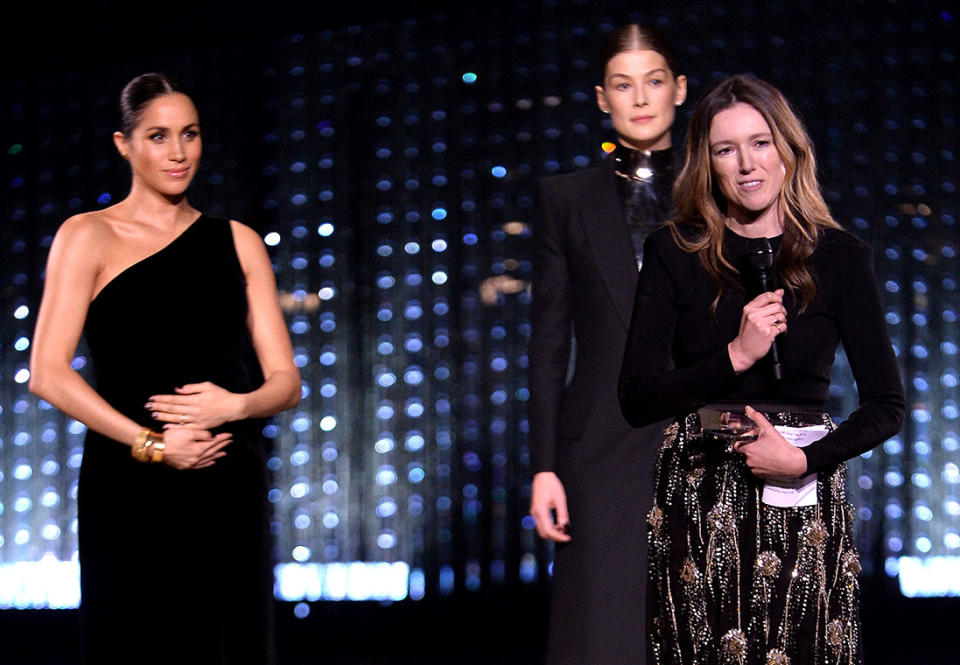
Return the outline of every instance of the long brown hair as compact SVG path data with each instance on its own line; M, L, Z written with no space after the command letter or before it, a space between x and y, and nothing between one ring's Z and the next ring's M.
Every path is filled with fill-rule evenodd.
M685 164L674 185L674 195L677 207L675 217L669 224L676 242L687 252L696 253L707 272L721 290L713 304L715 310L726 281L739 271L722 255L726 201L713 177L709 144L709 135L713 118L720 112L738 103L748 104L763 116L770 128L775 146L785 167L785 181L779 196L779 205L783 215L783 242L774 266L779 282L799 300L801 312L817 297L817 286L804 261L812 255L823 229L841 228L831 215L822 195L816 176L816 166L813 145L803 125L783 95L770 84L750 75L735 75L720 80L695 106L688 129ZM694 238L681 233L681 224L695 229Z

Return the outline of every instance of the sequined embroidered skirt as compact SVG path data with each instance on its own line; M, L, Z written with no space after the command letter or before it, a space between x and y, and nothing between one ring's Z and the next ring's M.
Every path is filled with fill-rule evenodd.
M648 516L649 559L648 631L652 662L661 665L699 664L776 665L860 665L862 659L859 618L858 558L852 539L853 508L845 496L845 465L817 476L817 506L777 508L761 502L763 482L751 474L740 455L702 437L699 414L694 413L668 427L657 459L655 504ZM825 415L822 422L834 428ZM769 414L775 424L779 414Z

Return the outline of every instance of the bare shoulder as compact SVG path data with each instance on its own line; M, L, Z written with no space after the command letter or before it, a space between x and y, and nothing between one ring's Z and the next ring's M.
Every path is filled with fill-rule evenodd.
M248 244L252 244L256 246L262 246L263 242L258 233L249 226L237 220L230 220L231 229L237 244L243 243Z
M265 245L259 234L244 223L231 219L230 224L238 257L245 272L265 264L270 265Z
M57 237L61 237L66 240L89 241L100 241L105 240L114 233L107 217L102 211L92 211L75 215L65 220L57 231Z
M101 211L93 211L75 215L65 220L57 231L51 251L51 258L62 257L57 260L80 260L85 263L101 264L105 256L114 243L116 235L108 217Z
M266 251L263 240L257 232L247 225L241 222L231 219L230 224L232 233L234 238L234 242L241 260L254 256L265 255Z

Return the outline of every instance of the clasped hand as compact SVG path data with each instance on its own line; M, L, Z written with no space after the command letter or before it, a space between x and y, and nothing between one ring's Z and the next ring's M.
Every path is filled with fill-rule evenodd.
M197 429L208 429L242 418L243 396L226 390L210 382L203 382L175 388L176 394L164 394L151 396L145 406L155 419L165 424L165 429L174 426L187 426Z
M751 367L767 354L776 336L786 332L787 313L783 303L783 288L775 291L762 293L744 306L738 335L728 346L728 352L735 371L740 373Z
M757 425L751 435L735 442L733 446L734 450L744 456L746 464L752 473L758 477L765 479L794 478L802 476L806 473L807 466L806 457L802 451L788 442L762 414L748 405L745 410L747 416ZM756 438L751 438L754 433Z
M164 452L163 461L167 464L181 470L206 468L212 465L219 459L226 455L223 449L232 442L232 433L221 433L214 436L208 431L185 426L181 427L177 426L168 429L164 435Z

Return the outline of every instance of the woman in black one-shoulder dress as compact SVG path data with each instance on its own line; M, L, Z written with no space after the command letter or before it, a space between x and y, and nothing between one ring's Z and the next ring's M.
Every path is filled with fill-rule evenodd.
M49 257L45 290L34 341L31 390L88 426L78 493L83 632L86 661L92 663L272 663L272 580L268 541L263 419L298 402L300 387L267 253L257 233L237 222L205 216L190 206L184 194L199 165L201 138L196 109L182 88L162 75L147 74L130 81L121 95L122 130L114 136L119 151L132 167L130 195L114 206L68 219L58 232ZM86 383L69 365L82 330L93 362L95 388Z

